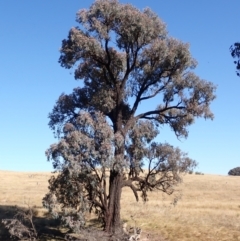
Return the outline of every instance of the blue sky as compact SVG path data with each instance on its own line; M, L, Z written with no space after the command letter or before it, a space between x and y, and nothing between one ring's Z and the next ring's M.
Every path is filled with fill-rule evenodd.
M52 109L61 92L69 93L81 83L74 80L72 71L61 68L58 62L61 41L67 37L70 28L77 25L75 21L75 14L80 9L89 7L93 1L86 0L82 1L53 0L49 1L35 0L9 0L0 2L0 101L0 169L4 170L27 171L52 171L52 165L46 160L45 151L51 143L57 142L48 126L48 114ZM158 140L162 142L167 142L180 148L199 163L197 170L205 173L225 175L232 168L240 165L240 78L235 75L235 67L229 51L229 46L240 39L240 33L239 29L240 19L239 15L240 5L240 0L199 0L173 0L169 1L157 0L122 0L121 3L130 3L141 9L147 6L154 10L167 25L169 35L190 44L191 53L199 64L195 72L203 79L211 81L217 85L217 98L211 106L216 118L212 121L201 119L197 120L189 129L189 138L179 141L166 126L161 131Z

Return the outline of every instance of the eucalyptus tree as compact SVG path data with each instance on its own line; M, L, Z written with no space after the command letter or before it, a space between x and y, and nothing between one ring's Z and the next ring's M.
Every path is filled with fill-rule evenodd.
M62 67L67 69L75 68L75 80L81 80L81 87L75 88L71 94L61 94L49 116L50 120L49 125L59 139L57 143L50 146L46 153L58 174L50 179L49 193L44 199L44 204L53 211L58 202L61 211L67 211L65 220L72 227L79 227L84 225L84 213L89 210L95 210L107 232L116 232L120 226L120 201L123 187L129 187L138 202L140 195L146 202L148 191L159 190L169 194L173 194L175 185L181 181L180 173L188 171L196 166L196 162L188 157L185 153L167 143L159 143L155 141L161 126L169 126L178 138L187 138L189 126L194 123L195 118L202 117L206 119L213 119L213 114L210 109L210 105L215 97L215 86L210 82L200 79L193 71L197 64L190 54L189 45L173 38L168 35L165 24L154 12L147 8L142 11L129 4L122 4L115 0L96 0L88 10L84 9L77 13L78 26L71 28L67 38L62 41L61 54L59 61Z

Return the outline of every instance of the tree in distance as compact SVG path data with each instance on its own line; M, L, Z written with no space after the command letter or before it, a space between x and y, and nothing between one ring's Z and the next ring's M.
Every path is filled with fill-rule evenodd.
M229 169L228 175L236 176L240 176L240 167L236 167L234 168L230 170Z
M120 227L120 201L123 187L129 187L138 202L140 195L143 200L147 201L149 191L160 190L168 194L173 194L175 185L181 181L181 173L188 172L196 166L196 162L188 157L187 154L167 143L160 143L156 142L160 127L168 125L178 138L187 138L189 126L194 123L195 118L202 117L206 119L213 119L213 115L210 109L210 104L215 98L215 86L210 82L201 79L192 72L198 63L190 56L189 45L168 36L165 25L159 17L148 8L141 11L129 4L122 4L115 0L96 0L89 9L80 10L77 14L77 21L80 25L71 29L67 39L62 40L61 55L59 61L62 67L69 69L75 67L75 79L83 82L82 87L75 88L71 94L61 94L49 116L50 120L49 125L59 139L57 143L50 146L46 153L48 160L52 160L54 168L58 174L49 180L49 192L43 200L45 206L57 215L61 213L68 225L76 230L85 224L84 212L94 210L100 219L106 232L117 233Z
M236 72L239 77L240 75L240 42L235 42L237 43L233 43L235 44L230 46L230 51L233 58L237 58L239 60L234 61L234 64L236 64L236 70L237 68Z

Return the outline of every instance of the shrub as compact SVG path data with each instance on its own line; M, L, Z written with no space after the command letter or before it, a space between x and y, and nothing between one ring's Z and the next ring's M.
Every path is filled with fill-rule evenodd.
M17 214L11 219L3 219L2 222L5 227L9 232L11 236L11 237L15 238L16 237L22 240L23 239L31 240L32 241L37 240L37 236L38 236L35 226L33 222L34 210L28 205L27 209L21 210L23 209L18 208Z
M236 176L240 176L240 167L238 167L231 169L228 173L228 175Z
M204 175L204 173L200 172L195 172L196 175Z

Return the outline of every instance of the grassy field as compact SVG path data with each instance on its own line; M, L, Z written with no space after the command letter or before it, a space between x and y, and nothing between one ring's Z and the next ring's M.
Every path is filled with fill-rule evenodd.
M177 187L181 196L176 205L173 205L174 196L166 196L159 192L150 193L148 202L144 204L140 201L136 202L133 195L129 189L123 189L122 202L122 218L131 225L135 222L137 226L141 226L145 235L150 234L149 240L184 241L205 241L209 240L216 241L231 241L240 240L240 177L213 175L197 175L193 174L183 176L183 183ZM38 214L36 218L38 222L43 221L51 226L51 220L48 220L45 215L46 211L42 207L42 198L47 191L48 181L51 173L26 173L20 172L0 171L1 182L0 183L0 218L10 218L13 213L11 207L16 205L24 207L26 203L34 206ZM55 230L57 235L58 230Z

